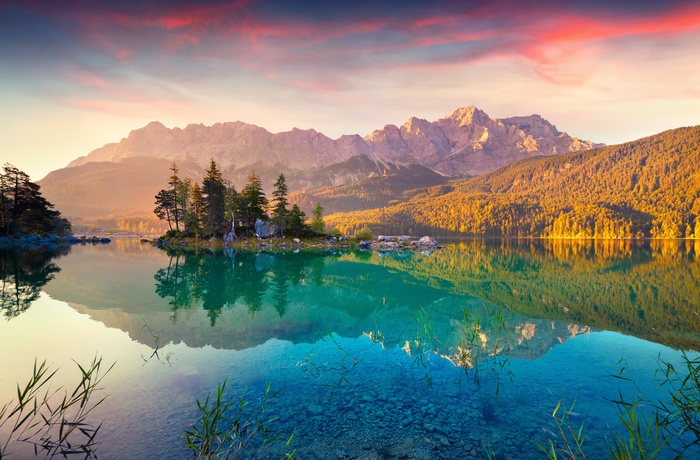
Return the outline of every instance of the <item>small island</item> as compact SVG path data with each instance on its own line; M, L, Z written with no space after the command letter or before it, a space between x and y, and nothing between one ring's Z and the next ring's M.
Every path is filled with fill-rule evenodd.
M282 248L323 247L344 247L385 251L439 249L439 245L431 236L424 236L416 240L406 235L393 237L381 235L375 239L367 227L360 229L351 237L342 235L336 227L326 234L323 218L323 208L319 202L313 211L313 218L308 221L305 214L296 203L289 208L288 189L285 176L281 173L274 184L271 201L267 199L260 179L254 170L250 172L247 183L239 193L232 184L224 180L216 162L212 159L201 185L188 178L181 179L178 175L180 169L173 163L167 188L160 191L155 197L155 213L158 218L167 221L169 228L166 234L152 241L156 246L165 248L188 247L278 247Z

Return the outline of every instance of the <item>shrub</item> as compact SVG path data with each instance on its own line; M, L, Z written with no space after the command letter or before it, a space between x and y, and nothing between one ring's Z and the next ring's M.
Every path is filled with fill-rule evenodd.
M371 232L367 227L363 227L363 228L355 232L355 239L359 241L367 241L372 240L373 237Z

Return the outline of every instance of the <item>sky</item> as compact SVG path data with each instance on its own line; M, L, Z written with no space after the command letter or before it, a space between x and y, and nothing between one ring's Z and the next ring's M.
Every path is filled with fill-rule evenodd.
M352 1L210 0L103 1L75 0L0 0L0 164L10 163L29 174L34 181L103 145L127 137L129 132L157 119L169 128L239 120L277 132L313 128L334 139L343 134L367 135L389 123L400 125L413 116L433 121L471 104L495 118L539 114L572 136L612 145L674 128L700 124L700 1L649 0L559 0L555 1L471 0L356 0Z

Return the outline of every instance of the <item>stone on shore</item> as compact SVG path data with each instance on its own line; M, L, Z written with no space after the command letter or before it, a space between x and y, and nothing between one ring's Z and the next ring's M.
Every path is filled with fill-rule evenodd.
M255 222L255 232L259 238L270 238L274 236L279 233L279 229L275 224L268 221L264 221L258 218Z
M439 245L438 244L432 237L428 236L423 236L417 241L413 243L418 246L431 247L436 247Z

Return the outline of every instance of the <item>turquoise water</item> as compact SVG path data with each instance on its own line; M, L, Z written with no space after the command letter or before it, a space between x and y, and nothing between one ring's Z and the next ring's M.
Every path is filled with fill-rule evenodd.
M118 240L108 245L76 246L61 253L4 254L0 367L0 405L12 399L16 383L27 380L36 357L60 369L55 384L75 382L78 372L73 360L86 364L96 355L115 365L102 383L105 401L92 415L95 424L101 422L97 454L102 458L188 458L184 430L200 421L196 404L226 379L226 396L258 407L266 386L279 393L269 402L265 413L277 418L272 426L282 438L259 452L254 440L243 456L275 458L294 449L296 458L485 458L490 449L500 458L542 458L535 441L561 440L551 412L561 400L571 426L585 425L587 458L606 458L608 440L621 431L615 400L641 398L640 411L648 411L670 391L655 378L662 361L680 364L678 352L666 344L679 344L691 350L700 349L700 245L686 242L657 243L605 242L525 242L479 241L450 244L436 252L379 253L307 248L296 252L251 250L166 253L133 240ZM30 446L12 442L7 451L26 455ZM685 452L688 459L700 452Z

